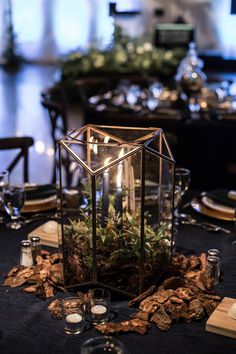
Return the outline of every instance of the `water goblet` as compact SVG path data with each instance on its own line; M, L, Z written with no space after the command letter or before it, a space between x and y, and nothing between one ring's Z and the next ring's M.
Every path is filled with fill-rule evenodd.
M175 169L175 185L180 187L181 199L181 201L184 195L187 191L189 187L191 178L191 174L189 169L184 168L180 167ZM175 212L176 219L178 220L180 219L180 215L179 211L180 207L180 202Z
M176 168L175 171L175 185L176 185L180 186L181 190L181 195L183 198L183 196L187 191L189 187L191 178L191 174L189 169L183 168Z
M181 190L179 186L174 186L174 191L172 186L170 185L164 185L162 188L163 197L162 212L162 219L161 223L166 226L166 232L169 239L171 239L171 238L173 234L173 246L174 244L174 237L178 232L178 219L176 216L176 211L177 211L181 201L181 194L180 192ZM173 212L172 210L173 207Z
M3 187L3 199L4 205L6 212L10 215L11 219L11 222L6 225L8 227L12 229L17 229L21 228L24 224L24 222L20 220L21 214L21 210L24 204L25 196L25 189L23 185L16 185L8 183L8 184Z
M5 210L4 208L3 197L3 187L7 185L9 182L9 172L6 170L4 170L0 172L0 210L1 212Z

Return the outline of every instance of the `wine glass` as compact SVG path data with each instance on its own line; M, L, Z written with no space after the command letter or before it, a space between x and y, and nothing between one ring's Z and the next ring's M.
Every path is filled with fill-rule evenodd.
M0 203L3 204L3 187L9 183L9 172L6 170L4 170L0 172Z
M24 204L25 196L25 189L23 185L16 185L8 183L7 185L3 186L3 201L6 212L10 215L11 219L11 222L6 225L8 227L12 229L17 229L21 228L24 224L24 223L21 219L20 221L21 214L21 210Z
M176 185L180 186L181 190L181 198L185 194L189 187L191 178L191 174L189 169L183 168L176 168L175 171L175 185Z
M178 218L176 215L176 211L177 211L181 201L181 190L179 186L175 186L174 190L173 192L173 188L169 185L165 185L163 186L162 187L163 198L162 211L162 220L161 222L167 227L166 231L169 238L171 238L173 232L173 244L174 246L174 238L178 232ZM172 206L173 208L173 214L172 211ZM172 230L172 224L173 226L173 231Z
M180 167L175 169L175 185L180 187L181 199L182 199L184 195L187 191L189 187L191 178L191 174L189 169L184 168ZM179 205L178 207L175 214L178 219L179 219Z

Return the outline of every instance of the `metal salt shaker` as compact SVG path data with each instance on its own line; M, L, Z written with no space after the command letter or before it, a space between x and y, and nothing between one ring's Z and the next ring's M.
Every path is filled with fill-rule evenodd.
M208 256L214 256L219 258L218 267L218 278L220 278L220 260L219 255L220 257L220 251L217 249L209 249L208 252Z
M207 257L207 261L206 270L207 274L212 281L213 286L215 286L219 281L219 258L216 256L209 256Z
M31 246L31 242L28 240L22 240L21 243L21 248L20 261L20 265L27 267L29 267L33 265L33 260Z
M32 236L31 239L31 247L33 260L34 264L36 264L36 260L37 256L40 256L41 254L41 250L40 237L38 236Z

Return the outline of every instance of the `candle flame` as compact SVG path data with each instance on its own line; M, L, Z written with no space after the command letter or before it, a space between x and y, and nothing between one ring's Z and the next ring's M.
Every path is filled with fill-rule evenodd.
M121 158L124 154L124 149L123 147L120 151L118 158Z
M91 136L89 140L90 144L91 142L90 146L90 150L93 150L93 146L94 136Z
M109 136L105 136L104 141L104 143L108 143L110 139Z
M123 164L124 163L120 162L118 164L117 180L117 188L121 188L122 182L122 176L123 168ZM120 151L118 158L121 158L124 154L124 149L123 147Z
M117 179L117 188L121 188L122 182L122 165L121 168L118 168Z
M93 146L93 151L96 156L98 153L98 141L96 138L95 143Z
M109 157L105 159L104 164L105 166L108 165L108 164L111 159L111 157Z

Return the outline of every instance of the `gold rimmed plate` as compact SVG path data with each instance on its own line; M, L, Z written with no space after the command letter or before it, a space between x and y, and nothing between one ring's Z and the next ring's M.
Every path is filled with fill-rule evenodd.
M26 192L26 199L24 205L22 209L22 213L29 213L42 212L56 208L57 204L57 200L56 189L54 185L49 185L51 184L44 185L28 184L25 186Z
M217 219L228 221L234 221L234 214L232 213L225 212L218 210L210 208L203 204L201 198L195 198L191 201L191 205L194 210L204 215Z
M53 209L55 209L57 206L57 200L58 199L54 198L53 199L44 203L41 202L37 204L38 203L28 204L26 203L22 209L22 213L31 213L47 211Z
M234 215L234 208L230 207L226 205L220 204L217 202L216 202L210 198L206 196L204 196L201 198L201 202L207 207L211 209L214 209L224 213L230 214Z

